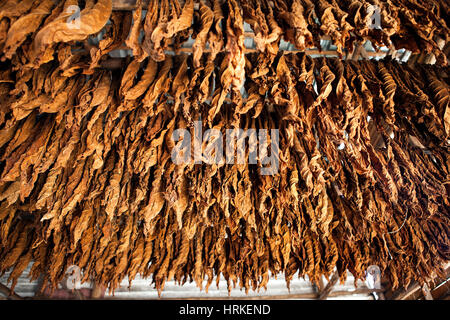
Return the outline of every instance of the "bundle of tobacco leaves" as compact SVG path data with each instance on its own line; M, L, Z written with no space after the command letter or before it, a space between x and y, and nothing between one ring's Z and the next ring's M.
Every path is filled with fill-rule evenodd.
M220 68L221 54L212 62L212 71L196 66L192 55L175 56L158 63L149 57L141 62L132 61L122 70L102 70L91 76L80 73L66 77L57 62L50 62L24 76L21 71L2 70L0 125L0 272L13 268L10 280L14 283L27 265L32 261L32 278L43 275L50 286L55 287L69 266L77 265L84 271L84 280L94 280L114 289L126 275L131 281L138 273L152 277L159 291L170 278L181 282L193 280L201 287L205 279L207 288L215 278L226 277L230 287L236 282L247 290L265 287L271 273L284 272L289 281L296 272L315 281L322 275L329 276L336 266L342 278L349 269L357 279L364 279L367 266L377 264L395 286L425 279L449 259L449 120L448 68L418 66L414 69L391 61L341 61L337 59L312 59L303 53L269 56L257 53L245 55L246 98L239 97L239 104L228 98L218 109L214 99L229 91L220 84L225 69ZM195 122L202 118L204 129L215 128L225 136L227 129L279 129L279 153L267 149L279 162L279 170L270 176L261 174L263 152L259 151L257 163L174 163L171 158L174 130L185 128L194 134ZM208 141L203 141L202 152L208 148ZM382 143L373 143L378 134Z

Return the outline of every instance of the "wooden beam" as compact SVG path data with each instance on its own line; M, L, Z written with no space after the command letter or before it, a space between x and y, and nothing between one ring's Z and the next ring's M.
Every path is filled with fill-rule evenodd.
M233 297L183 297L182 300L274 300L297 299L313 299L317 298L317 293L313 292L309 292L307 293L292 294L280 295L268 295ZM366 294L368 295L375 292L378 293L384 291L381 289L377 289L361 288L350 291L334 291L329 294L328 297L336 297L357 295ZM165 298L163 297L156 300L178 300L181 298ZM108 300L123 299L123 298L108 297L104 299Z
M391 299L394 300L405 300L413 294L417 292L421 288L419 284L417 283L415 283L411 285L406 289L402 289L394 294Z
M321 275L319 279L318 285L318 289L320 293L321 292L324 290L325 286L323 276Z
M446 278L448 279L441 282L432 289L431 292L434 298L437 300L441 299L446 296L450 293L450 278Z
M23 300L23 298L10 290L8 287L0 283L0 293L4 294L5 295L7 299L12 300Z
M425 300L434 300L433 296L432 296L429 288L427 284L425 283L421 288L424 295Z
M383 291L378 293L379 300L386 300L385 293L384 295L385 290L383 288Z
M126 58L110 58L101 62L101 66L108 69L119 69L123 67L124 59ZM327 55L334 56L338 57L338 53L335 51L320 51L316 49L311 49L313 50L308 50L304 51L306 55L318 55L322 56ZM179 48L176 52L171 48L167 48L170 49L166 51L166 54L174 54L179 53L192 54L192 48ZM379 52L366 52L367 56L372 57L381 57L385 56L385 53ZM282 50L284 54L301 52L302 51L296 50ZM258 52L258 49L245 49L245 54ZM118 49L123 50L127 50L130 48L123 46ZM203 52L205 53L210 52L210 49L205 49Z
M321 292L319 296L319 300L326 300L327 298L330 294L333 288L338 281L339 279L339 275L337 271L335 271L330 280L327 284L326 286Z
M287 53L300 52L304 52L308 55L328 55L339 56L336 50L321 50L312 48L304 51L299 50L295 49L291 50L280 50L280 52ZM352 57L360 56L358 55L361 54L361 51L364 51L363 56L366 57L385 57L387 52L367 52L364 48L360 46L358 50L359 54L355 55L356 49ZM168 47L165 53L186 53L191 54L193 51L192 47L183 47L176 50L172 47ZM245 48L244 53L250 53L261 52L257 49L251 48ZM124 44L119 47L115 50L132 50ZM250 32L245 32L248 38L254 37L254 34ZM207 53L211 52L211 49L204 49L203 52Z
M85 300L85 298L82 292L78 289L73 289L72 293L76 300Z
M136 9L136 5L137 1L135 0L112 0L113 10L120 11L130 11ZM194 3L194 9L197 10L199 9L199 4L200 0L195 0ZM147 8L149 0L143 0L143 8ZM181 7L183 7L185 2L184 0L179 0Z
M94 282L91 294L91 299L99 299L103 298L105 293L105 289L103 286L96 282Z
M359 60L360 56L362 56L363 49L365 52L365 50L361 44L362 43L356 42L355 44L355 48L351 58L351 60L355 61Z
M136 0L113 0L113 10L122 10L126 11L133 10L136 8ZM145 9L148 4L148 0L144 0L143 3Z

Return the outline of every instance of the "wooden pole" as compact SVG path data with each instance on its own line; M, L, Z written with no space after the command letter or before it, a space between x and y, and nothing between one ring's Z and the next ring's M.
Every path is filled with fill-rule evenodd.
M338 281L339 279L339 275L337 271L335 271L335 272L328 283L327 284L320 294L319 299L320 300L326 300L327 298L330 294L333 288Z

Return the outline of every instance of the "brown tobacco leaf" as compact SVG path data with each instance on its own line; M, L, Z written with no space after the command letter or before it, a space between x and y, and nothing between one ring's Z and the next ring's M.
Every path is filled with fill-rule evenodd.
M304 51L305 49L313 46L313 38L311 33L308 29L308 25L306 20L304 16L304 8L299 0L293 0L291 6L292 7L287 7L284 3L280 2L279 6L276 7L277 16L284 20L289 27L286 31L286 35L285 36L289 42L293 43L298 50Z
M36 31L46 16L51 13L51 10L55 4L53 0L43 0L38 6L33 9L27 14L21 17L14 22L11 26L8 31L8 35L6 40L4 49L4 54L6 58L11 59L13 54L16 52L17 48L21 46L24 41L26 40L27 36Z
M98 49L91 49L91 63L89 69L90 72L93 72L93 68L97 67L100 61L100 59L110 52L120 47L127 38L130 32L131 24L131 13L114 12L110 18L111 24L106 27L106 34L100 42L99 41Z
M159 21L157 25L154 29L151 34L151 40L153 44L153 50L157 52L157 55L151 55L157 61L162 61L165 57L161 43L163 39L167 39L172 38L175 34L191 27L193 18L194 8L194 0L187 0L185 3L180 15L169 18L168 15L168 7L165 12L161 7L160 12L160 17Z
M139 38L142 26L142 18L143 0L136 0L136 8L133 13L133 23L131 27L129 35L125 42L128 47L132 49L133 55L135 57L141 57L143 53L141 45L139 42Z
M1 20L5 17L11 19L19 17L27 12L32 8L34 1L35 0L26 0L22 1L16 0L7 0L9 1L5 1L1 4L0 11L0 20Z
M211 48L211 53L209 57L210 60L214 60L217 55L223 48L224 43L223 38L223 34L221 26L222 21L224 17L221 6L219 0L212 0L212 7L214 15L214 21L211 29L208 35L208 42Z
M111 15L112 9L112 0L100 0L91 8L86 8L80 12L80 18L78 26L74 26L67 21L72 15L68 9L71 6L76 6L78 1L67 0L65 3L63 12L53 21L41 28L34 38L33 47L34 64L38 66L49 61L41 56L45 51L51 48L56 44L62 42L67 42L77 40L84 40L90 35L99 32L106 24Z
M271 6L265 2L261 3L258 1L245 1L241 3L243 10L243 15L245 22L249 23L255 34L255 39L254 37L256 48L262 52L270 51L270 53L275 54L278 50L278 46L277 44L282 34L282 30L274 18Z
M214 20L214 13L209 7L202 3L200 3L200 13L201 29L197 35L194 44L192 45L193 51L194 68L200 68L200 60L204 50L206 46L207 37Z
M316 1L316 11L321 22L320 28L323 33L329 35L333 41L333 42L337 47L337 53L342 54L342 50L344 46L344 37L342 34L342 30L340 30L339 24L334 14L333 7L326 1Z
M172 87L172 94L175 98L174 108L174 112L177 113L185 93L188 89L189 82L188 71L188 66L187 62L188 58L188 55L181 55L181 61L179 65L179 69L176 73L173 80ZM194 63L195 65L195 60Z
M148 88L153 82L157 74L158 66L157 62L150 58L149 58L143 74L137 83L132 87L127 86L123 88L124 95L126 100L135 100L144 94ZM130 77L138 70L133 68L131 71ZM141 66L137 63L133 65L136 67Z
M238 109L242 102L240 98L240 91L244 83L245 78L244 29L242 13L238 3L234 0L228 0L227 4L230 14L227 20L227 38L226 49L227 53L226 58L222 61L221 68L220 80L222 88L217 88L213 96L211 111L209 111L208 120L211 123L219 111L226 97L231 91L234 102L238 105Z

